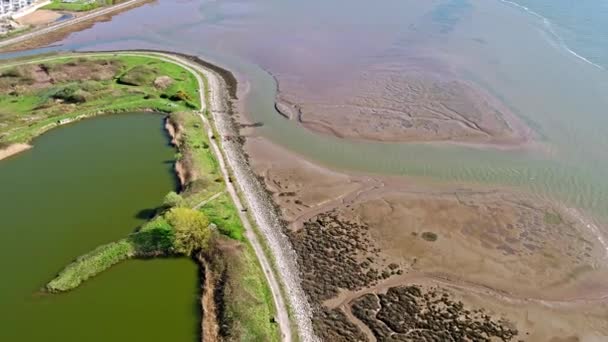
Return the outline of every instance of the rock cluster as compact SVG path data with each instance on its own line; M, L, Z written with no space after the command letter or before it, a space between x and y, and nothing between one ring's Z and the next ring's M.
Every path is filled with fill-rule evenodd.
M352 313L369 327L379 341L481 341L511 341L519 334L506 320L494 320L482 310L469 310L465 308L462 302L452 300L446 292L437 289L423 290L416 285L390 288L386 294L366 294L352 303Z
M366 340L365 336L356 325L349 321L342 311L338 309L330 310L322 305L323 301L336 296L341 288L354 291L376 284L380 280L402 272L397 264L391 264L385 267L379 258L379 250L374 245L369 235L369 227L340 217L335 211L321 214L305 223L302 229L295 232L288 232L291 241L297 253L304 290L308 296L315 311L313 323L317 336L326 341L357 341Z
M344 312L339 309L329 309L323 306L318 306L313 319L313 326L316 334L321 341L343 342L352 341L366 341L367 337L356 325L349 321Z
M369 235L369 228L365 225L343 219L335 211L321 214L305 223L302 229L289 233L293 245L299 257L299 262L304 289L313 302L319 302L332 298L338 294L339 289L345 289L355 291L375 284L380 280L401 272L396 264L386 268L379 263L379 250L375 247Z

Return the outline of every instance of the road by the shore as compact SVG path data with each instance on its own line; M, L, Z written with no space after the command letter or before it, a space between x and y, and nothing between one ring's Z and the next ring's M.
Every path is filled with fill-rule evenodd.
M212 138L214 135L212 126L205 116L205 110L213 111L213 108L206 108L205 94L207 90L204 85L201 75L189 68L191 67L195 68L202 72L207 72L199 66L192 64L188 61L181 60L181 63L187 63L187 65L180 64L185 68L192 72L196 77L199 84L199 93L201 100L201 110L198 114L205 127L212 148L217 160L226 183L226 188L238 211L241 220L245 229L247 238L251 244L264 273L272 295L276 310L276 320L281 331L282 341L293 341L293 334L292 334L288 308L283 297L279 281L276 278L270 262L264 252L263 248L254 231L247 212L247 207L242 203L237 191L231 179L225 158L216 140Z
M149 0L130 0L125 2L96 10L86 14L45 27L10 38L0 41L0 48L1 48L29 40L73 25L94 19L97 17L109 14L114 12L119 11L134 5Z

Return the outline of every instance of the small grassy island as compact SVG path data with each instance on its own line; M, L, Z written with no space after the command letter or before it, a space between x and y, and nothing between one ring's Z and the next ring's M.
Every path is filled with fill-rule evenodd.
M77 12L88 11L102 7L114 5L126 1L124 0L78 0L66 2L65 0L53 0L50 4L44 7L44 9L55 10L72 11Z
M124 238L99 247L77 258L45 286L47 291L53 293L73 290L85 281L118 263L131 258L191 257L201 266L202 337L208 339L271 341L279 339L278 327L273 321L275 307L263 272L247 239L237 210L226 190L226 186L198 112L201 107L198 82L192 71L162 58L143 53L106 53L40 56L35 59L15 60L0 64L0 154L16 146L28 146L33 138L57 126L93 116L120 112L147 111L166 114L166 127L177 150L175 168L181 183L181 193L171 192L151 215L149 221Z

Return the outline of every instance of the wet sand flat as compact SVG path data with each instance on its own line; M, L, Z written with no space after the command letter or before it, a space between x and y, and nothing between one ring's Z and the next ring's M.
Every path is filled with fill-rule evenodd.
M411 314L395 312L395 305L413 308L406 297L395 297L395 303L386 314L375 304L382 296L415 287L421 291L420 299L429 296L448 301L436 315L458 314L470 318L470 327L478 327L477 318L486 324L478 333L486 338L501 338L505 341L528 340L566 341L573 340L592 340L608 333L606 297L608 290L605 246L575 211L549 200L510 189L481 187L473 185L432 183L417 179L348 173L325 168L304 159L259 137L250 137L245 145L253 168L262 177L288 223L287 233L298 254L304 288L316 312L314 324L321 338L351 340L382 340L385 333L405 342L427 335L400 335L397 322ZM430 331L439 334L453 334L455 325L439 325ZM436 305L423 300L414 304L425 313ZM407 329L420 330L420 322L410 322Z
M468 81L446 74L441 74L431 68L412 64L373 65L359 75L334 87L311 93L304 92L298 96L289 96L290 84L281 87L277 107L285 116L298 121L302 126L315 131L348 139L396 142L440 142L518 146L523 145L532 139L531 129L497 98ZM281 108L290 108L287 112ZM292 102L289 98L298 99Z

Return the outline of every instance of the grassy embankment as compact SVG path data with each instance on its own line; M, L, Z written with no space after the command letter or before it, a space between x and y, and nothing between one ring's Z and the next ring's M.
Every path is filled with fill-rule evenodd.
M192 174L192 178L182 194L189 206L197 205L216 194L221 193L219 197L203 205L200 209L217 227L221 235L230 238L220 242L223 262L221 273L225 275L221 300L224 304L222 319L229 329L224 329L223 334L228 336L230 340L266 341L279 339L278 327L268 319L274 315L274 307L271 293L253 250L244 236L244 230L236 208L226 191L218 165L210 150L208 138L203 129L201 119L187 113L172 113L168 119L177 129L177 145L180 151L180 160L189 170L198 170L199 173Z
M195 77L177 65L145 57L118 56L108 57L69 58L40 63L26 64L14 67L0 66L0 147L22 142L28 142L36 136L58 125L61 120L75 120L103 113L140 110L145 109L170 113L169 121L176 130L177 159L186 171L187 177L182 194L159 209L156 217L125 239L102 246L78 258L46 286L52 292L68 291L75 288L87 279L124 260L135 257L150 257L188 254L175 246L175 227L164 217L174 207L193 207L204 202L198 211L217 227L216 244L205 252L213 255L213 267L219 282L216 297L223 305L220 309L221 333L230 340L278 340L278 328L270 320L274 313L271 294L254 253L244 236L244 231L235 207L225 191L225 185L200 120L191 110L199 107L197 91L198 87ZM220 196L210 201L206 201L216 194Z
M88 11L98 8L112 5L117 4L125 1L123 0L80 0L70 3L62 2L62 0L53 0L51 4L43 7L44 9L55 10L60 10L77 12L81 12Z

